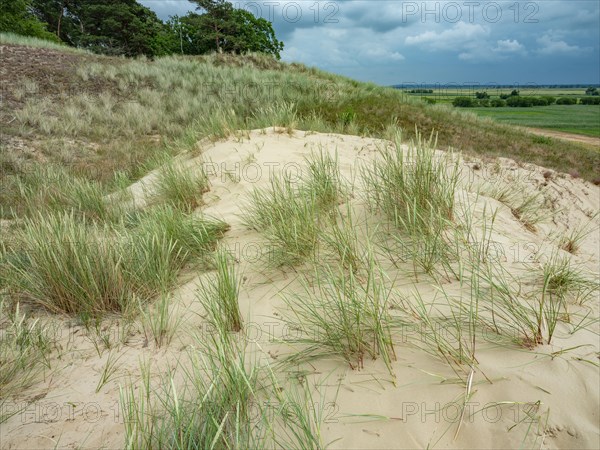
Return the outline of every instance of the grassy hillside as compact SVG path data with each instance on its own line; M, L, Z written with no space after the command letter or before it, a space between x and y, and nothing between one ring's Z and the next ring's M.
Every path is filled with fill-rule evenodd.
M428 105L397 90L359 82L296 64L285 64L260 55L237 57L226 55L210 55L202 57L166 57L154 61L101 57L35 40L3 35L2 69L0 76L5 90L0 117L2 124L0 167L3 174L3 186L0 203L3 218L19 212L19 183L31 183L31 168L56 165L71 175L99 182L103 190L110 191L127 180L137 179L157 164L165 153L171 155L193 148L195 141L207 136L223 137L235 130L275 125L305 129L384 137L392 125L401 127L407 137L413 136L416 129L425 134L438 133L438 146L488 157L501 156L538 164L564 172L578 173L586 179L595 180L600 172L600 157L597 149L536 137L484 118L443 105Z

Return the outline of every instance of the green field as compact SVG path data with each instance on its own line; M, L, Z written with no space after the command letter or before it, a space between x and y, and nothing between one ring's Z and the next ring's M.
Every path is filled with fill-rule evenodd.
M517 125L530 127L543 128L572 133L596 137L600 137L600 105L553 105L549 106L544 106L525 108L504 107L498 108L486 108L480 107L467 109L481 116L490 117L501 122Z
M543 128L595 137L600 137L600 105L552 105L550 106L539 106L523 108L519 107L502 107L498 108L488 107L460 108L474 112L478 115L491 118L500 122L527 127ZM498 98L502 94L510 94L513 88L491 89L483 87L475 88L463 88L447 88L433 89L433 93L410 93L408 89L402 89L406 96L413 98L418 98L428 103L445 104L451 104L455 97L468 97L475 98L475 92L484 91L488 93L491 99ZM585 88L546 88L516 87L521 96L536 97L551 96L557 98L585 98Z

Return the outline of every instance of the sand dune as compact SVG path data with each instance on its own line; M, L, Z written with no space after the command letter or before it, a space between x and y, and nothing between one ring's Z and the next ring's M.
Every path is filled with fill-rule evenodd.
M353 369L341 359L321 359L293 367L297 379L308 383L324 400L323 442L333 448L596 448L600 447L599 302L597 289L584 304L569 303L569 321L559 321L552 343L530 347L507 343L490 331L478 331L477 364L472 373L469 364L457 375L441 357L424 351L427 330L415 322L394 334L396 359L390 372L381 359L365 358L363 369ZM315 273L311 264L282 269L268 266L269 248L263 235L246 227L240 215L247 207L252 189L269 186L270 179L283 171L299 179L306 168L306 157L322 151L334 155L351 194L338 209L352 212L358 236L372 238L374 247L386 236L386 221L369 207L359 167L369 164L389 142L373 138L272 129L241 132L226 141L200 141L197 153L179 158L188 170L206 170L212 187L204 197L205 205L195 211L225 220L231 226L223 241L234 256L243 280L239 301L251 347L261 362L275 364L299 347L281 341L290 331L281 319L287 312L283 298L302 294L302 279ZM146 340L138 323L121 344L99 356L83 327L68 318L59 319L62 353L54 358L51 372L14 401L33 403L1 426L2 448L122 448L124 431L118 386L139 382L140 360L150 361L154 379L184 363L193 332L208 332L194 293L200 278L192 270L181 275L181 285L173 294L173 308L184 320L171 344L158 349ZM600 239L597 228L600 205L600 188L590 183L532 165L520 166L508 159L486 162L438 152L437 157L459 162L460 178L455 197L455 222L458 228L472 222L473 242L489 241L494 265L519 281L525 294L534 291L543 264L559 254L592 281L599 281ZM446 298L470 298L470 287L442 270L435 278L419 272L392 249L389 254L378 249L377 259L387 277L385 284L394 297L412 303L418 292L434 317L450 313ZM150 202L157 171L129 187L138 209ZM512 202L521 194L540 202L538 212L546 216L541 222L526 221ZM587 223L592 230L573 253L566 252L560 237ZM118 358L114 373L96 394L97 383L109 357ZM115 337L122 329L122 319L107 320L105 331ZM317 258L326 265L330 257L325 251ZM494 210L495 220L489 231Z

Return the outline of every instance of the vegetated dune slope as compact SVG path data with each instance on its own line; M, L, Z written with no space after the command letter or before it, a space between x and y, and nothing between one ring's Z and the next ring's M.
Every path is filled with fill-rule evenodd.
M478 314L504 331L498 333L477 323L475 360L460 364L439 352L438 341L453 342L453 314L465 314L474 297L475 273L483 279L493 272L511 290L511 299L532 306L532 316L544 291L543 267L558 266L575 271L593 283L598 281L600 256L598 222L600 188L582 180L502 158L496 164L464 159L458 155L435 154L451 168L456 161L460 174L455 200L452 231L445 238L460 247L454 254L462 257L439 264L428 275L401 241L392 246L393 228L373 204L360 173L391 143L375 139L270 128L238 133L227 141L200 141L198 154L180 157L181 164L189 170L206 170L212 187L204 197L205 204L196 211L225 220L231 227L222 242L233 254L242 282L239 300L249 349L260 363L275 366L303 345L284 342L294 331L289 324L295 322L286 304L315 288L314 278L340 263L326 245L320 245L316 258L294 267L278 268L269 264L273 251L264 235L245 226L243 217L255 188L269 188L271 179L286 171L292 181L306 175L306 158L323 153L335 157L348 192L339 200L340 221L352 214L351 227L363 256L370 253L380 269L375 276L390 296L386 312L404 324L392 330L396 357L387 368L383 358L364 357L364 368L353 368L341 358L314 359L300 364L288 364L279 376L288 375L313 389L315 403L322 403L322 441L334 448L598 448L600 436L598 410L600 388L599 359L598 290L591 290L585 299L565 295L557 326L550 344L546 343L548 315L542 322L543 344L524 342L515 319L507 313L491 313L490 305L503 296L499 287L493 300L481 293ZM183 319L170 345L158 348L144 337L139 324L125 341L99 356L83 328L73 322L61 322L62 355L44 379L22 394L20 401L33 401L29 408L1 425L2 448L123 447L124 427L118 387L140 382L140 360L149 361L152 381L171 370L183 368L195 334L208 333L195 293L199 280L192 272L182 275L182 284L173 294L172 311ZM152 192L157 170L130 187L137 207L144 207ZM114 373L96 394L95 390L109 358L117 358ZM581 228L588 230L575 249L568 247L569 234ZM367 282L361 267L356 272L356 283ZM119 333L119 320L109 325L113 336ZM438 324L429 329L425 316ZM464 346L471 345L464 334Z

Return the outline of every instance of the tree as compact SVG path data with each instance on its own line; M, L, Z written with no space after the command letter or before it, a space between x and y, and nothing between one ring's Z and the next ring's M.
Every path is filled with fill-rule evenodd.
M259 52L274 55L278 60L280 57L280 53L283 49L284 45L281 41L277 40L272 24L268 21L262 18L257 18L251 13L242 9L235 9L233 12L234 30L234 34L230 37L226 51L231 51L235 53L249 52Z
M586 95L599 96L600 94L600 93L596 87L588 87L585 92Z
M29 36L56 41L58 40L52 33L47 30L46 26L47 24L39 20L35 15L33 11L32 0L9 0L11 1L2 0L0 3L0 32L9 32Z
M487 99L489 98L489 94L488 93L484 91L485 92L476 92L475 94L477 99Z
M262 52L279 58L284 44L277 40L271 23L242 9L235 9L230 2L223 0L194 0L202 14L190 13L183 17L172 17L166 24L159 20L155 13L135 0L0 0L0 31L6 31L63 41L73 46L82 47L98 53L129 56L146 55L150 57L176 53L201 54L212 51L236 53L251 52Z
M99 53L132 56L143 55L151 56L164 53L160 47L158 39L161 31L164 26L153 11L134 0L77 0L73 3L71 11L80 23L80 31L74 40L76 45Z
M65 33L65 29L71 29L74 25L73 21L68 16L68 8L73 2L73 0L32 0L31 2L32 10L36 17L47 24L48 31L53 32L59 39L67 41L69 40L63 38L69 33Z
M203 53L210 51L237 53L252 51L267 53L280 59L280 53L283 48L283 43L277 40L271 23L264 19L256 17L246 10L233 8L232 4L224 0L193 0L198 6L197 10L202 10L203 14L190 13L181 20L185 23L189 41L195 53Z
M182 17L175 16L170 18L167 22L167 26L173 39L172 53L179 53L193 55L198 55L210 52L216 50L216 42L213 35L209 36L205 33L207 23L205 19L202 15L191 12Z
M58 38L71 45L85 48L100 53L133 56L142 54L152 56L170 53L168 29L158 18L154 12L142 5L136 0L27 0L31 1L33 13L41 20L47 23L49 28Z
M204 10L204 14L198 16L199 25L203 33L202 39L210 42L214 42L214 47L218 52L222 52L222 42L225 37L229 35L233 26L233 21L232 16L233 8L232 4L224 0L191 0L198 5L197 10ZM213 47L209 43L208 47Z

